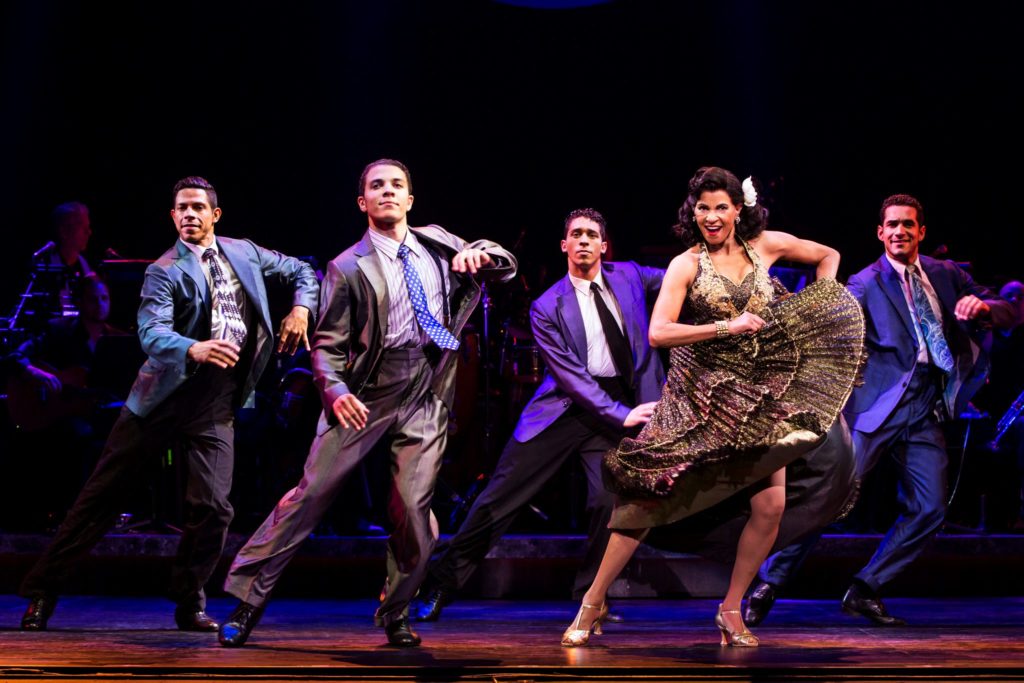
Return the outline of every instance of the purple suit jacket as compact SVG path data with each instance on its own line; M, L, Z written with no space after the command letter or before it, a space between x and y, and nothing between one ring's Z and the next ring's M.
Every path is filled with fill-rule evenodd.
M908 385L916 364L918 350L915 326L903 293L901 280L895 270L884 256L849 279L848 288L861 304L865 313L865 341L868 351L863 384L854 390L843 412L851 428L870 434L882 426L895 409ZM943 398L948 414L954 418L962 412L970 398L984 382L988 369L988 330L979 324L956 321L954 314L956 302L964 296L973 295L985 300L991 308L991 322L1000 328L1015 324L1013 306L985 287L974 282L970 275L952 262L921 256L920 262L941 303L945 335L955 362L954 370L946 384Z
M534 438L561 416L574 402L614 427L620 428L632 407L612 399L587 371L587 345L582 316L573 286L567 275L537 299L530 308L531 327L545 365L543 380L521 415L513 435L521 443ZM602 266L603 278L618 302L633 357L637 403L659 400L665 375L660 358L650 347L648 341L649 320L647 298L660 289L664 271L639 265L633 262L604 262Z

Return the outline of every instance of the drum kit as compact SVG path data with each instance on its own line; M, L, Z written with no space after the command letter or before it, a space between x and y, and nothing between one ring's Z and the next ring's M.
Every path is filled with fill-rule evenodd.
M435 504L440 503L441 513L448 513L448 527L456 528L478 493L482 491L503 447L522 411L544 376L544 363L529 324L529 288L515 288L502 292L501 302L497 307L487 286L483 284L479 317L465 327L461 337L459 366L456 373L454 404L449 420L449 440ZM500 323L492 326L492 318L500 318Z

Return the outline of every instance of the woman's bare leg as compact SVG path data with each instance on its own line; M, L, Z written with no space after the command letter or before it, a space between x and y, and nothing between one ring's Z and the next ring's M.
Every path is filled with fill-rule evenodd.
M761 564L767 557L778 535L781 520L785 507L785 468L772 473L769 486L752 497L751 502L751 515L742 532L737 547L737 553L727 593L722 603L722 611L739 610L743 596L755 576ZM741 631L745 629L739 613L730 613L722 615L731 630Z

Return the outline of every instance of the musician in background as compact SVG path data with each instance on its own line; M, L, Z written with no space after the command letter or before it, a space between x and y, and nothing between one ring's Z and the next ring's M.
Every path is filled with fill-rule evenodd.
M22 444L14 449L23 455L29 450L35 455L21 460L19 467L38 471L29 481L45 476L48 486L22 492L31 499L23 506L29 526L52 527L62 518L94 464L112 423L113 416L99 407L124 396L113 396L96 388L105 385L104 378L91 376L97 345L103 336L134 337L106 322L110 312L110 295L106 284L93 272L80 279L74 290L73 302L80 315L52 318L41 333L22 343L6 362L12 373L8 386L9 408L13 421L19 428ZM127 354L126 362L133 363L136 359Z
M74 313L74 289L80 279L94 272L84 255L92 233L89 208L80 202L74 201L60 204L52 210L51 219L54 239L35 252L32 257L34 272L43 278L37 288L45 290L51 295L47 305L49 314Z
M1015 406L1016 400L1024 395L1024 328L1019 326L1011 329L997 329L993 333L989 382L983 387L975 401L978 406L989 413L994 423L1004 421L1009 423L1005 430L993 445L998 456L997 471L1012 470L1016 472L1017 484L1013 493L1014 507L1012 511L1000 506L1006 514L994 514L990 520L997 532L1011 526L1014 530L1024 531L1024 416L1018 415ZM1014 306L1018 322L1024 321L1024 283L1015 280L1006 283L1000 290L1000 295ZM994 477L991 483L996 485L1001 477ZM1000 500L1005 500L1007 496L999 496Z

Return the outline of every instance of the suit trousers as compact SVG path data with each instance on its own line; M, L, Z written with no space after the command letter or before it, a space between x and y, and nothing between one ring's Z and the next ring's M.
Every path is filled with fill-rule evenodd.
M601 470L603 457L627 432L622 429L616 429L574 404L537 436L524 443L511 438L505 446L489 483L474 502L464 521L438 558L431 564L426 584L428 588L455 592L463 587L490 550L506 532L518 514L558 471L571 455L578 453L588 481L588 501L589 522L587 551L574 581L573 598L581 597L593 582L610 535L608 524L614 504L614 496L603 487ZM601 381L614 399L623 401L625 392L615 377L613 382Z
M899 574L921 554L927 542L941 526L945 518L946 504L945 500L948 457L946 452L944 435L935 413L936 405L941 395L935 369L931 365L917 365L905 393L893 413L878 430L869 434L856 430L852 431L858 478L866 477L883 455L888 454L896 461L898 476L898 501L901 513L866 566L854 578L877 592ZM789 546L767 559L759 573L761 580L781 587L794 575L821 535L820 531L803 542Z
M390 444L392 481L387 506L392 531L388 546L388 591L375 617L381 626L406 616L407 606L421 582L436 541L430 525L430 505L446 441L448 413L444 403L429 390L434 371L420 349L386 350L376 377L359 397L370 411L366 426L360 430L333 425L314 440L299 484L283 496L271 514L236 555L224 585L225 591L254 606L265 606L276 583L286 567L329 508L347 478L380 439Z
M201 366L196 374L145 418L123 408L111 431L97 465L46 550L23 581L19 592L26 597L60 593L75 566L112 527L122 510L126 492L139 485L149 459L160 457L166 446L180 442L184 445L188 471L185 499L185 522L171 574L170 597L185 608L205 609L205 585L219 561L234 510L228 501L233 471L233 397L237 388L237 371L226 371L210 366Z

